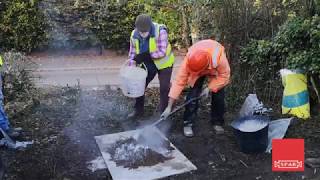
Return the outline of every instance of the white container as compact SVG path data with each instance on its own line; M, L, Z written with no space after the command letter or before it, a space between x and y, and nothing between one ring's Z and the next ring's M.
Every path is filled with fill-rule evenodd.
M121 88L124 95L128 97L135 98L139 97L144 95L145 90L146 80L147 74L148 74L146 70L140 67L134 66L136 65L129 66L128 63L131 60L129 60L125 62L120 69L120 76ZM144 67L146 66L143 63Z

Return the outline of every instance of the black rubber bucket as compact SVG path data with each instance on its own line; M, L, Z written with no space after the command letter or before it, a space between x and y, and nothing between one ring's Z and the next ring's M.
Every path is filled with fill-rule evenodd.
M240 118L232 122L231 125L234 129L234 133L237 141L240 147L240 150L245 153L258 153L265 152L266 149L268 145L268 131L270 119L266 116L246 116L241 118Z

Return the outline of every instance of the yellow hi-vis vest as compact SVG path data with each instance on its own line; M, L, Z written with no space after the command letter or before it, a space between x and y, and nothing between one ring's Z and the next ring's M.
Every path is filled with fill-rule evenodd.
M170 43L168 43L166 51L166 55L165 57L154 60L154 62L158 70L164 69L170 67L174 64L174 56L171 47ZM149 41L149 51L150 53L158 51L157 40L159 37L161 27L162 28L166 28L166 26L162 24L153 23L155 28L155 37L150 36ZM140 52L139 40L135 38L134 37L135 30L133 30L131 34L131 40L135 45L136 50L136 54L139 54Z

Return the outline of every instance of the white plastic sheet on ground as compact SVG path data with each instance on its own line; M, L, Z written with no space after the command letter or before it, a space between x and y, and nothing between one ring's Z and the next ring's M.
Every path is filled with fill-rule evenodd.
M102 156L100 156L95 159L88 162L86 163L88 164L87 168L91 170L93 172L98 171L96 170L107 169L105 162Z
M135 169L124 168L123 166L117 166L115 162L111 160L111 157L107 149L120 139L133 137L141 130L137 129L139 130L127 131L113 134L109 134L100 136L95 136L96 141L110 173L113 179L114 180L144 180L157 179L165 177L172 175L179 174L197 169L196 166L191 163L171 142L170 145L175 149L171 153L172 159L166 161L152 166L139 167ZM159 131L157 131L161 137L166 139L164 135Z
M284 118L286 119L281 119L273 121L272 120L269 124L268 135L268 146L266 150L266 152L270 153L272 149L272 139L282 139L285 135L288 128L291 122L292 118Z

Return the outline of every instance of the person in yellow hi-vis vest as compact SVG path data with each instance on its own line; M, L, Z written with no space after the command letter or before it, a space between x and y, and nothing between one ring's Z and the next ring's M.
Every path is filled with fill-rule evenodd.
M15 138L19 136L20 134L20 128L18 128L16 129L11 127L6 113L5 114L3 100L4 98L2 90L2 83L3 85L2 76L2 71L0 73L0 128L7 133L10 137ZM0 66L1 70L2 70L3 60L2 56L0 51Z
M167 106L168 102L168 95L170 87L170 82L172 73L172 69L174 62L174 55L172 51L171 46L168 40L168 31L165 25L153 22L150 16L146 14L142 14L137 17L135 23L135 28L131 34L130 41L129 60L133 62L134 61L138 64L144 63L147 69L148 73L146 80L146 87L154 78L157 73L160 84L160 102L159 109L162 113ZM137 117L143 115L144 111L144 96L136 98L135 108L134 112L130 113L127 118L132 118Z

